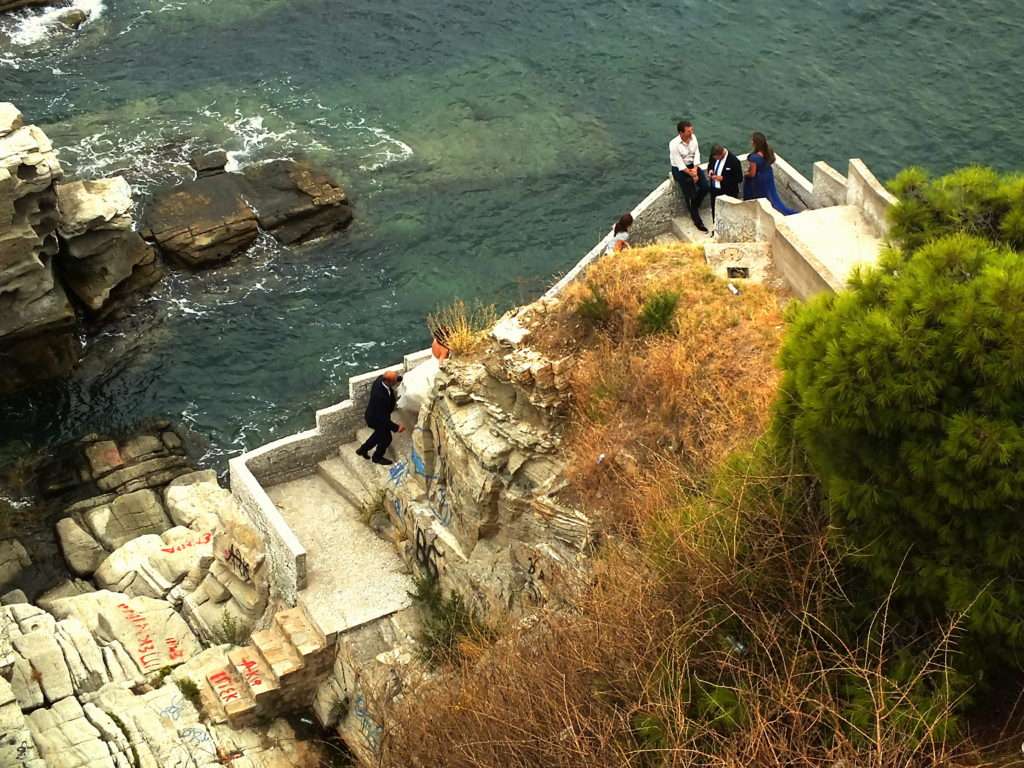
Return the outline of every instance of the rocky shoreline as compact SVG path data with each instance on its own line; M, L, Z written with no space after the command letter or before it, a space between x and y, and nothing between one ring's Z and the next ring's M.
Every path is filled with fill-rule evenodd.
M197 179L156 193L146 203L140 228L136 221L137 202L125 178L66 180L55 148L40 128L27 124L13 104L0 103L0 359L4 359L6 376L0 378L0 395L69 374L82 355L82 333L122 316L173 267L197 268L217 265L252 245L262 230L286 245L308 242L349 226L353 216L345 191L326 174L295 160L277 160L235 173L226 172L225 152L201 153L193 161Z
M319 749L296 739L292 725L281 716L309 705L317 681L332 662L325 638L317 637L301 610L271 610L263 541L212 471L198 471L185 453L181 436L164 421L146 431L118 439L89 435L37 468L36 487L58 510L55 528L69 577L30 598L17 586L33 565L29 549L16 537L0 541L0 705L0 764L32 767L220 765L224 755L233 755L237 765L283 766L316 763Z

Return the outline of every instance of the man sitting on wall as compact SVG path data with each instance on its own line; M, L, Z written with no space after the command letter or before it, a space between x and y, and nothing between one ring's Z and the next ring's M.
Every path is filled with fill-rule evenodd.
M700 162L699 146L693 128L692 122L684 120L677 124L678 135L669 143L671 171L673 177L680 187L694 224L699 231L708 232L701 218L699 211L701 203L708 191L708 182L705 173L699 168Z
M392 421L390 417L397 404L397 388L402 380L402 376L393 371L387 371L376 379L371 386L369 401L365 413L366 424L374 431L366 442L357 449L356 453L363 458L370 459L369 450L375 447L372 462L383 465L389 465L394 462L383 455L392 442L392 432L403 432L405 427Z
M711 206L713 222L716 214L715 207L716 198L725 195L741 200L740 185L743 180L743 169L740 161L737 156L719 144L715 144L711 150L711 158L708 168L708 174L711 181Z

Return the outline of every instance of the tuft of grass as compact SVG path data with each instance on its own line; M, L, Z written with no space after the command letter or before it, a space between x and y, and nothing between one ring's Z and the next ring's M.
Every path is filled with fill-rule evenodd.
M417 575L414 579L415 591L411 595L420 606L423 619L423 628L419 637L418 653L421 660L432 667L453 665L462 660L466 644L486 642L493 637L494 631L482 621L475 610L456 592L444 596L437 579Z
M214 639L217 644L229 644L235 646L240 646L245 644L248 639L248 633L246 627L234 616L226 609L221 614L219 625L214 631Z
M590 324L601 327L606 326L612 318L613 310L607 298L596 286L588 284L589 294L580 298L575 308L578 315Z
M672 330L674 317L680 296L678 291L662 290L653 294L645 300L640 310L639 319L639 329L641 334L651 334L664 333Z
M495 306L475 302L468 304L461 298L427 316L427 325L433 336L447 346L453 354L469 354L480 348L486 340L488 332L498 319Z

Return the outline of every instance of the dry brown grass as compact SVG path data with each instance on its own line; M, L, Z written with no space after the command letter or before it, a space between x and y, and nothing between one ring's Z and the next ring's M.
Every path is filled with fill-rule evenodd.
M636 248L596 262L587 272L584 280L569 287L561 311L544 317L536 331L539 345L553 353L570 343L578 357L572 380L576 408L568 430L569 477L579 498L611 514L629 512L647 513L653 505L637 499L637 487L656 489L662 479L697 478L730 452L749 443L764 430L780 377L774 363L781 339L783 323L779 297L771 290L752 284L736 297L707 268L699 251L687 246ZM673 333L645 337L639 327L640 311L647 297L667 290L680 293ZM604 298L612 314L602 328L589 328L576 315L580 304L596 293ZM576 328L574 342L558 337ZM661 499L656 495L651 499L655 509Z
M949 735L956 695L947 683L944 659L955 650L953 632L908 674L891 680L893 640L883 607L861 647L844 645L840 619L850 604L840 587L842 559L832 550L816 484L762 442L753 454L729 455L752 445L766 426L778 379L773 362L783 329L779 300L769 291L751 285L737 298L706 270L698 252L679 247L636 249L597 262L556 311L543 314L533 329L534 344L555 358L574 353L573 407L566 443L575 500L590 511L600 507L611 528L627 535L611 538L595 564L593 584L572 613L545 612L534 626L507 631L495 645L469 643L458 666L394 705L383 744L382 765L519 768L812 766L816 768L979 765L968 743ZM646 297L664 290L680 292L672 333L643 336L637 322ZM576 310L593 295L601 295L609 310L599 323L582 318Z
M427 315L427 324L433 336L441 341L455 354L468 354L478 350L486 341L488 332L497 320L497 313L494 306L477 303L468 304L460 298L451 304Z
M563 768L582 766L711 766L729 768L752 766L948 766L978 764L964 743L949 739L941 726L955 701L943 685L945 643L902 685L886 675L884 612L880 612L875 642L864 648L847 648L824 620L843 605L816 506L815 489L808 479L776 472L752 475L749 465L727 479L728 492L694 498L649 522L637 548L612 546L598 565L594 586L575 614L548 614L532 629L510 635L496 646L402 704L387 718L393 727L385 741L384 766Z

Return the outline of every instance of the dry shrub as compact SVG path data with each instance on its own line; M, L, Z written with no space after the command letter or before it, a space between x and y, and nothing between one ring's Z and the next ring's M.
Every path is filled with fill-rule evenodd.
M569 476L579 497L611 513L645 512L651 506L636 498L636 487L651 484L666 474L673 480L698 477L731 451L748 444L765 429L780 376L773 362L780 344L783 324L778 296L767 288L751 284L737 297L708 270L699 251L687 246L635 249L595 262L582 280L568 289L562 311L542 320L546 327L572 327L571 313L595 291L606 300L612 314L609 322L578 345L572 386L576 410L568 430ZM646 300L668 293L678 294L673 334L646 335L642 318ZM539 328L540 344L558 344L554 332Z
M945 680L945 656L952 651L951 634L901 682L891 678L884 605L864 647L847 647L829 619L846 604L834 578L839 564L831 556L814 485L809 479L762 462L743 462L727 469L706 496L688 494L644 528L639 550L623 545L610 548L596 570L594 586L574 614L545 614L533 628L509 635L488 652L402 702L390 714L391 731L385 741L382 765L471 767L682 766L917 766L974 764L964 743L951 738L951 709L957 700Z
M469 304L459 298L451 304L427 315L427 324L433 336L446 345L455 354L465 354L473 352L480 348L486 340L488 332L497 320L497 313L494 305L487 305L476 302Z

